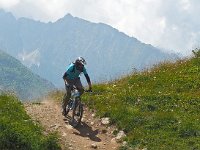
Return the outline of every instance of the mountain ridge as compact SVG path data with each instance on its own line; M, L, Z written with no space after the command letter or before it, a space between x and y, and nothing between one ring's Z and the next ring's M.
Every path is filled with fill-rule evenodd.
M98 82L117 78L122 75L130 73L135 68L140 70L161 61L168 59L174 58L174 56L161 51L160 49L156 48L149 44L145 44L133 37L130 37L124 33L108 25L101 23L92 23L83 19L75 17L68 14L54 22L44 23L25 18L13 20L14 24L12 24L1 22L0 26L6 27L8 32L3 34L0 29L0 44L0 48L5 49L10 54L18 58L24 65L29 66L32 71L49 80L59 87L63 86L62 75L65 71L66 65L73 61L76 57L81 56L85 58L88 64L89 73L93 81ZM30 66L30 61L35 62L31 59L24 61L20 56L31 53L36 50L38 50L38 56L36 57L37 63ZM12 29L16 23L16 30L10 33L8 29ZM5 43L9 43L6 46Z

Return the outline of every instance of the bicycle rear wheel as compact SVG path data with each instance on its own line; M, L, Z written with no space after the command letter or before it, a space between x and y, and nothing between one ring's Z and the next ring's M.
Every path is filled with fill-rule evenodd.
M81 121L83 114L83 105L81 103L80 98L77 98L75 106L72 112L72 124L74 127L78 126L81 122Z

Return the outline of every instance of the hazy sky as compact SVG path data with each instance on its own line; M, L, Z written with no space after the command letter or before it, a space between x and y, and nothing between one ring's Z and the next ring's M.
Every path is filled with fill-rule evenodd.
M199 18L200 10L200 0L0 0L0 8L3 8L4 10L12 12L16 17L27 17L46 22L51 21L55 21L60 18L69 13L73 16L81 18L93 22L102 22L107 24L127 34L127 35L135 37L139 40L145 43L154 45L158 47L176 51L183 54L183 55L190 54L192 49L200 46L200 16Z

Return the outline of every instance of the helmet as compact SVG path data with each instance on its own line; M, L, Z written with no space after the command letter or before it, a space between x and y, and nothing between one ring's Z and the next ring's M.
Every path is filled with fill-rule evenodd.
M82 57L78 57L75 61L76 64L79 64L86 65L86 62L84 58Z

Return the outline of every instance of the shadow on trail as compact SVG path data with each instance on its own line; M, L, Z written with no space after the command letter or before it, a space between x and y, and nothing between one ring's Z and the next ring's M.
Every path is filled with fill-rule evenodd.
M82 123L73 129L75 129L79 132L74 131L73 134L84 137L86 137L90 138L90 140L97 142L101 142L101 139L98 137L97 136L99 131L97 130L99 129L94 130L91 128L93 127L91 127L84 122L80 122ZM65 121L70 119L69 115L68 117L64 119ZM69 122L65 122L66 124L70 124Z
M82 122L80 126L79 124L79 126L75 128L78 132L79 131L79 133L77 132L74 132L75 135L78 135L83 137L87 137L91 139L93 141L97 142L101 142L101 139L98 137L97 136L99 131L97 130L99 129L93 130L92 131L92 127L88 126L85 122Z

